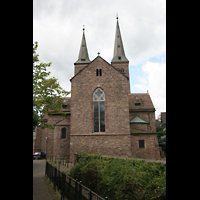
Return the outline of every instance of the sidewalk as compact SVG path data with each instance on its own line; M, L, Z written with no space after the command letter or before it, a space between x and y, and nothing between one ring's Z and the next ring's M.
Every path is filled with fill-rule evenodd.
M55 200L50 193L48 188L44 180L45 172L45 160L33 160L33 200Z

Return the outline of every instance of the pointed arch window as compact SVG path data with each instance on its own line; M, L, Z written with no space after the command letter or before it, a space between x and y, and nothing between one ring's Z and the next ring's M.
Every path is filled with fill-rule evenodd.
M99 88L97 88L93 94L93 103L94 119L94 132L105 132L105 95L103 91Z

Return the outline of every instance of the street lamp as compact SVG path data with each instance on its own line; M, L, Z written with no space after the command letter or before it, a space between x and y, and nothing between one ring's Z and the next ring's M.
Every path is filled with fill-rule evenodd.
M46 161L47 159L47 145L48 137L46 137L46 152L45 150L46 154Z

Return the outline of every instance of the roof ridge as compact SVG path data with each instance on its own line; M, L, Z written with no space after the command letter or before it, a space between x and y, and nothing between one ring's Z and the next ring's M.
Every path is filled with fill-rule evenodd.
M127 78L129 81L129 77L124 74L121 72L111 64L100 56L98 55L97 57L88 64L82 69L71 78L70 81L71 82L74 77L75 77L80 73L87 67L91 64L98 58L100 57L101 59L111 66L121 74Z

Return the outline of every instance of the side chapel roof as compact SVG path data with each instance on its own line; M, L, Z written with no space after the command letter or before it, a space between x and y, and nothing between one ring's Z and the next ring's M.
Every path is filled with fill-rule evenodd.
M155 111L155 108L151 99L148 93L133 93L129 94L129 110L132 111Z

